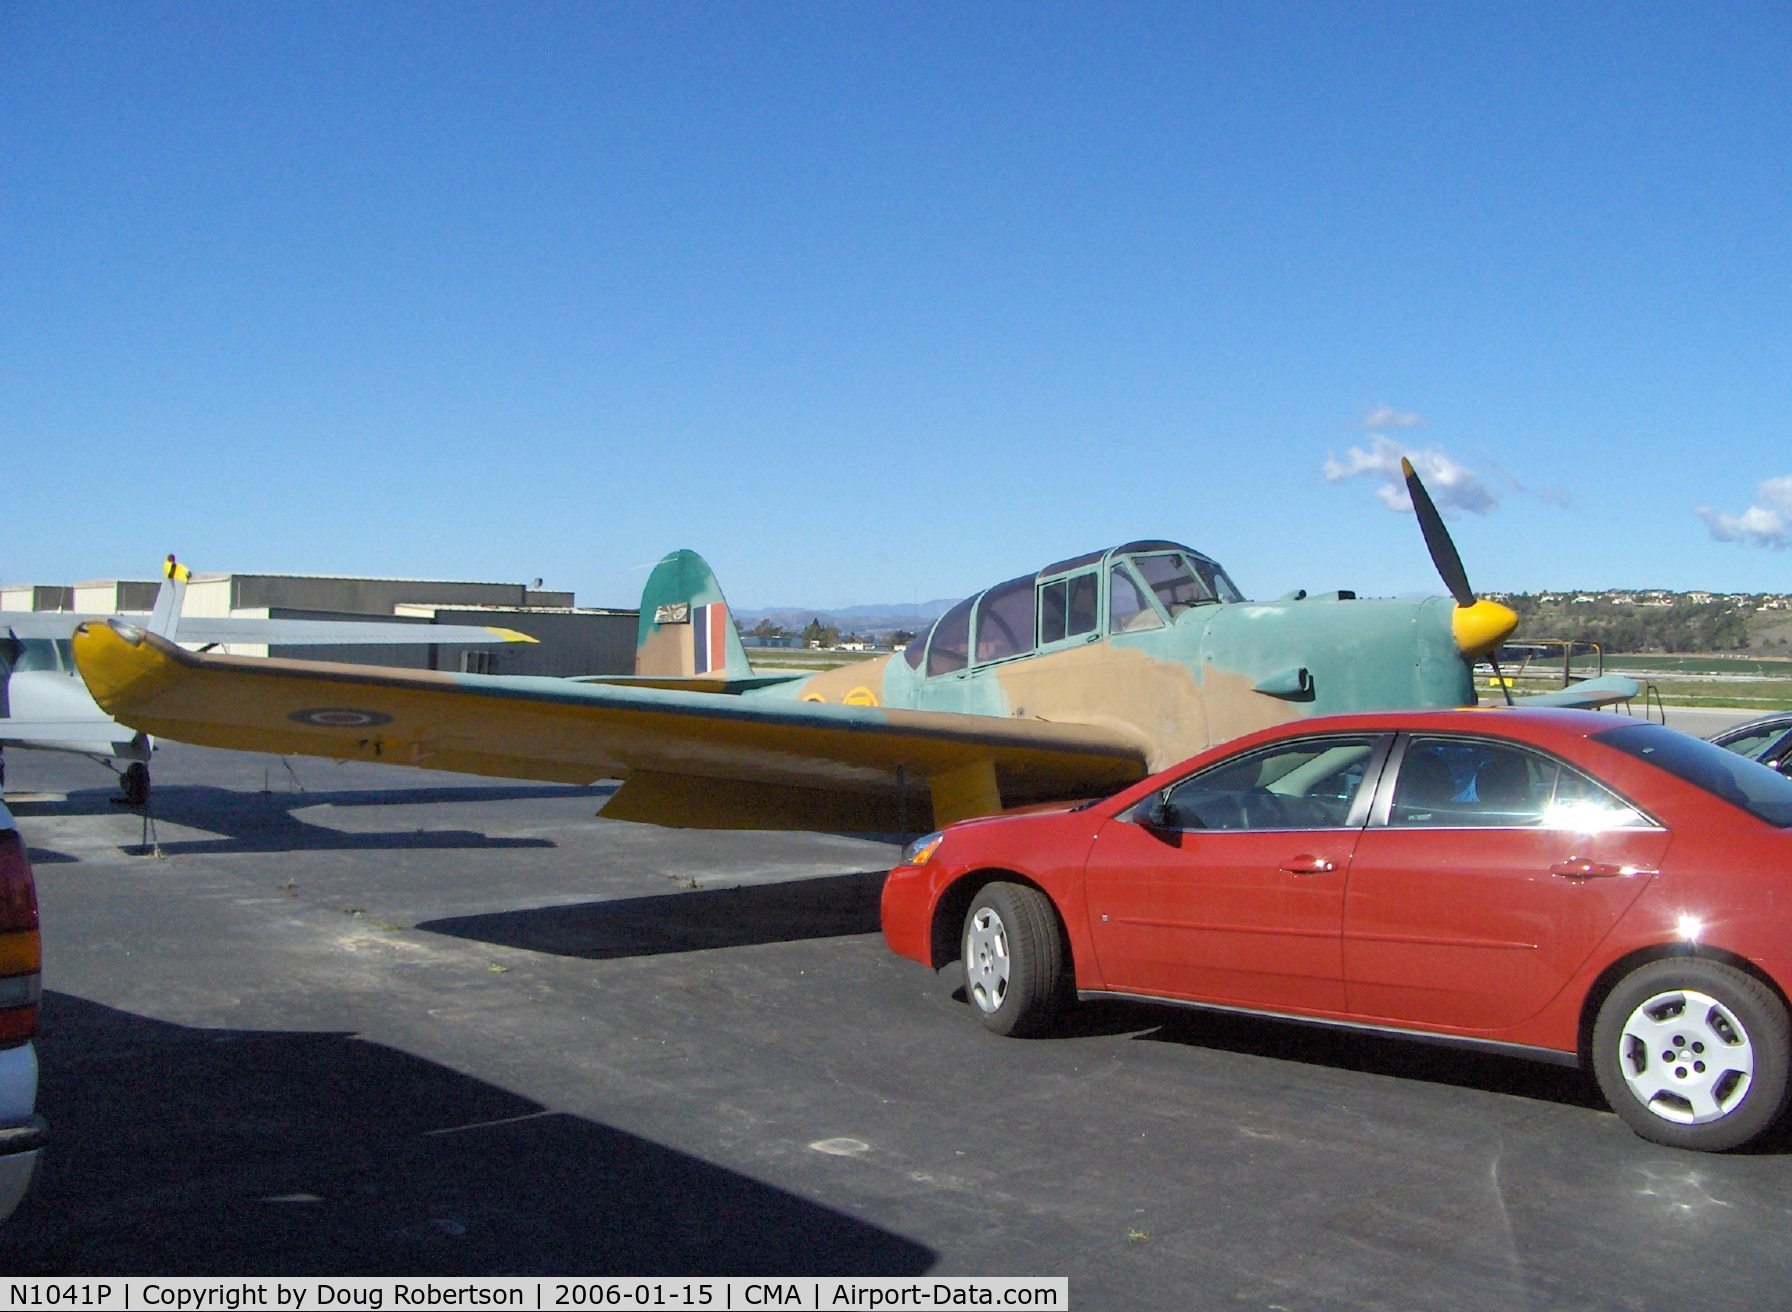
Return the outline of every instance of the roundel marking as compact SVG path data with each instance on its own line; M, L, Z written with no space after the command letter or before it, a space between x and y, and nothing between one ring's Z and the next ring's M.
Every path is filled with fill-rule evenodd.
M826 703L826 698L819 694L811 692L802 695L801 700L807 703Z
M382 726L391 722L392 716L380 712L340 707L302 709L289 713L288 718L299 723L328 728L361 728Z
M843 697L843 702L848 705L866 707L879 705L878 697L867 687L859 686L854 688Z

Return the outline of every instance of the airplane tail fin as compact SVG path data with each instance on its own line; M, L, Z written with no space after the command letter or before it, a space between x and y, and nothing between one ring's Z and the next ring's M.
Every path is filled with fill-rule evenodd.
M159 587L151 616L147 626L149 631L172 640L181 615L186 588L191 572L179 563L171 553L166 559L163 569L164 579Z
M635 674L645 676L739 678L751 675L745 649L722 592L708 564L695 552L682 549L664 556L649 576L642 595L637 642Z

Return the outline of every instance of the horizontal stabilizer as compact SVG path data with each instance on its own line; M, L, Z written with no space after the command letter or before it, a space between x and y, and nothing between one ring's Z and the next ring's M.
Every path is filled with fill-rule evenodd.
M1516 705L1526 707L1548 706L1593 709L1633 699L1639 695L1639 686L1634 679L1619 675L1606 675L1545 693L1520 696L1514 699Z

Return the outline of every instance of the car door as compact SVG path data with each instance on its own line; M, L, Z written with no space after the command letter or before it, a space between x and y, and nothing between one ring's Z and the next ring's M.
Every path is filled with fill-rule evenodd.
M1342 946L1349 1011L1363 1019L1494 1033L1528 1020L1551 1000L1641 892L1668 844L1667 832L1586 774L1552 756L1509 741L1454 735L1403 735L1379 788L1369 824L1356 846L1345 906Z
M1289 1011L1340 1011L1344 1004L1341 940L1344 895L1355 842L1367 815L1375 777L1393 739L1388 734L1313 735L1230 757L1158 793L1098 830L1086 867L1087 906L1099 968L1112 991Z

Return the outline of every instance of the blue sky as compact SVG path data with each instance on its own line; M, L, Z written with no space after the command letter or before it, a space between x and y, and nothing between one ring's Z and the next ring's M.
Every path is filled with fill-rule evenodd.
M1181 538L1221 559L1251 596L1344 587L1375 595L1439 590L1415 524L1385 487L1389 461L1415 452L1480 589L1601 585L1792 591L1792 8L1760 4L493 5L0 3L0 435L8 477L0 581L146 576L170 549L197 568L526 580L538 576L594 605L633 605L651 561L678 545L705 552L737 607L951 597L1097 545L1141 536Z

